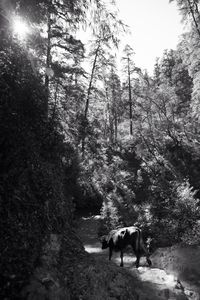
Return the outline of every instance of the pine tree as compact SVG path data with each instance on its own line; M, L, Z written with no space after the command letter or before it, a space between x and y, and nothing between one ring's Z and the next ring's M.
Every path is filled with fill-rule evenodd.
M132 93L131 76L135 70L135 66L133 62L133 58L132 58L134 53L133 49L129 46L131 45L126 45L124 49L124 55L123 60L125 60L125 72L127 72L128 93L129 105L129 113L130 131L130 135L133 135L133 112Z

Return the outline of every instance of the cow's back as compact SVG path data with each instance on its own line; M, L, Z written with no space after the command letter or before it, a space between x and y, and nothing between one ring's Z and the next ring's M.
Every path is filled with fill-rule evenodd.
M109 241L109 245L116 251L118 251L125 248L129 245L130 245L135 249L137 248L138 238L137 240L138 234L138 228L134 226L130 226L132 227L126 227L111 231L109 234L110 238Z

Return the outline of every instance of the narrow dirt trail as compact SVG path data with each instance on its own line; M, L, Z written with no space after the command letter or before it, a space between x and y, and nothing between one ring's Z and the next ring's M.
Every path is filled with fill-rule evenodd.
M195 292L191 290L186 289L177 279L174 275L167 273L162 269L152 267L152 268L147 267L146 258L141 258L140 268L136 269L134 264L135 260L135 256L131 253L125 253L124 258L124 268L138 278L143 282L144 288L153 289L156 293L158 299L166 299L171 300L175 299L184 300L200 300L199 295ZM96 258L101 258L106 260L110 263L108 260L108 250L102 250L100 242L98 239L97 233L100 219L100 215L86 215L78 218L77 233L81 240L83 244L86 251ZM119 266L120 260L119 253L113 253L112 262Z

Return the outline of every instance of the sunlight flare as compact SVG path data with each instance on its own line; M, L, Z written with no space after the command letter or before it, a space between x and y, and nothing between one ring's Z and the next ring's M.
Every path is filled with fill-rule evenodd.
M13 20L12 25L14 34L20 39L25 39L28 34L30 33L30 29L28 25L24 20L19 17L14 17Z

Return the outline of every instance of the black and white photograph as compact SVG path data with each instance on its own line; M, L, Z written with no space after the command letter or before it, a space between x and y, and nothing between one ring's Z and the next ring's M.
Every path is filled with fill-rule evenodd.
M200 300L200 0L0 0L0 300Z

